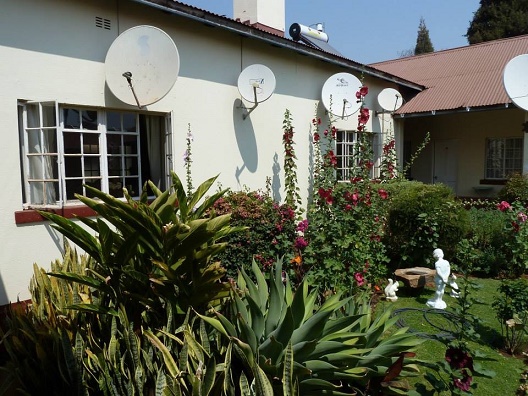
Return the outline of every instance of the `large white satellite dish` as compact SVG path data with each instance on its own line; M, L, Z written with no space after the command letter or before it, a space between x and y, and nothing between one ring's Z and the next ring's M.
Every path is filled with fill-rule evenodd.
M276 85L276 80L274 74L267 66L260 64L254 64L245 68L240 74L238 78L237 85L240 94L244 100L253 103L253 107L249 109L247 113L243 115L244 119L257 107L259 103L263 102L269 98L274 92Z
M358 111L361 106L356 97L356 93L362 86L361 81L353 75L348 73L342 72L333 75L327 79L322 88L322 102L328 112L342 118L348 117Z
M503 81L504 87L509 97L513 103L522 109L528 110L528 54L522 54L511 59L506 65L503 72Z
M161 29L151 26L142 25L128 29L118 36L111 45L107 53L105 61L106 75L106 81L111 92L119 99L125 103L140 107L154 103L163 98L172 88L178 76L180 63L178 50L170 36Z
M403 99L401 94L396 89L392 88L385 88L379 93L377 98L379 104L383 110L391 112L398 110L403 104Z

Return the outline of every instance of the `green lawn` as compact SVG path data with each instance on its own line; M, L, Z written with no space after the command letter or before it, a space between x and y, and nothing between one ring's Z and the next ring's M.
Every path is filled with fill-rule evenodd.
M477 279L482 288L475 292L475 297L481 301L473 305L472 313L480 318L482 323L478 330L481 337L480 342L471 345L474 350L478 350L486 354L489 360L481 362L484 368L495 371L496 375L493 379L477 377L478 388L473 394L485 396L505 396L514 395L519 384L520 372L525 366L521 359L504 355L499 352L502 343L500 325L495 316L495 312L491 305L494 300L498 295L498 287L501 281L489 279ZM399 298L396 302L379 301L377 308L391 308L398 311L399 321L414 331L426 334L435 334L453 327L453 322L449 320L449 315L456 303L455 299L446 294L443 299L447 304L446 315L434 314L432 310L425 314L422 310L427 310L426 301L433 296L434 292L433 288L426 288L418 295L413 295L401 285L397 294ZM417 350L417 358L429 361L440 361L444 359L445 347L441 342L431 339L427 339Z

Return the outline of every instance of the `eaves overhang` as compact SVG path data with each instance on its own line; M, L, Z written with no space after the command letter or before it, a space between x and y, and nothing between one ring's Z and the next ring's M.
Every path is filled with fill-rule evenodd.
M213 13L172 0L129 0L131 1L191 20L210 26L220 28L238 35L258 40L269 44L276 47L283 48L341 67L353 70L362 74L381 79L398 85L404 87L418 91L422 91L425 87L424 86L348 59L328 53L284 37L279 36L223 16L217 15Z
M465 113L487 111L499 110L512 109L517 109L517 107L510 102L505 102L507 103L484 106L464 107L453 109L433 110L429 110L420 112L408 113L393 113L393 117L397 119L413 118L422 117L432 117L444 115L451 115Z

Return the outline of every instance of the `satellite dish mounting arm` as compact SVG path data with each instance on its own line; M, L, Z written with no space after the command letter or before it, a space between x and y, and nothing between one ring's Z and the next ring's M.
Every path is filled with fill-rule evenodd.
M137 105L141 110L141 106L138 99L133 86L132 83L132 73L128 71L122 74L122 76L126 78L127 81L135 99Z
M246 109L248 110L247 113L243 114L243 119L246 119L253 110L258 106L257 93L257 89L259 86L260 85L256 82L255 81L252 85L254 96L254 105L250 109Z

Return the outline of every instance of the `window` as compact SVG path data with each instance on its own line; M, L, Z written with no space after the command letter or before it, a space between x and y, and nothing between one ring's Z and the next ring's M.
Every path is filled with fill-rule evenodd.
M167 116L134 112L88 108L65 105L58 106L55 102L28 102L19 104L19 112L23 167L24 171L24 203L31 206L50 205L61 205L75 201L75 194L89 195L84 185L95 187L116 197L123 197L123 188L127 189L130 195L136 197L140 195L144 181L151 180L161 189L166 187L170 143L167 141L169 121Z
M487 140L486 151L485 179L506 179L509 175L522 172L522 162L523 142L523 138L491 138Z
M351 169L359 165L357 162L357 153L358 131L352 131L338 130L336 137L336 151L337 165L336 169L337 175L337 179L341 181L346 181L350 179L351 175ZM370 144L372 145L373 155L372 159L374 166L371 170L371 177L375 177L378 171L375 169L379 168L379 154L380 150L379 143L380 134L370 133L369 135L371 138Z

